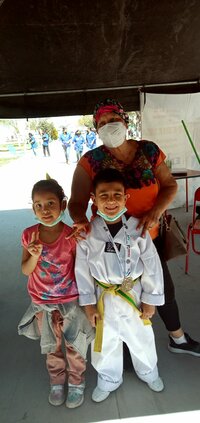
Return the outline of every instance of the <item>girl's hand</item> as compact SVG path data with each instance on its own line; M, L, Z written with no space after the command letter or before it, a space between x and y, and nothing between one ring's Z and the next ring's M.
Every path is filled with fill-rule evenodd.
M39 243L39 232L33 232L31 236L31 239L29 244L28 245L27 249L30 255L36 258L39 258L42 252L43 247L42 244Z
M142 319L148 319L152 318L152 317L155 313L155 307L154 305L144 304L146 303L141 303L141 307L142 315L139 317Z
M86 315L92 326L92 327L96 327L96 321L101 319L100 315L97 309L96 305L86 305L88 306L84 306L84 308Z

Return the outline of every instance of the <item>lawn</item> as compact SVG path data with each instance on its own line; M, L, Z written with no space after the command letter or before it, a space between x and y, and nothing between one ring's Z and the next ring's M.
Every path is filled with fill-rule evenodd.
M18 159L18 157L13 157L11 158L0 158L0 166L6 165L7 164L13 161L14 160Z

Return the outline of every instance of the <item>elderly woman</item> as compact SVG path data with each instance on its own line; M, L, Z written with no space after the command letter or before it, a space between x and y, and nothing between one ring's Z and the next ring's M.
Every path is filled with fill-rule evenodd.
M162 256L161 240L159 234L159 220L161 216L176 195L177 184L164 161L166 156L154 142L144 140L138 141L126 139L126 135L128 123L128 117L120 103L112 99L107 99L96 105L93 117L94 125L103 144L97 148L86 153L78 162L73 178L71 196L68 206L70 215L74 222L74 227L76 234L90 226L86 214L92 188L92 182L93 178L99 170L109 167L115 168L122 172L128 185L127 193L129 197L126 204L128 214L140 218L138 227L143 227L143 235L147 229L152 236L160 257L163 269L165 289L165 304L156 308L169 333L169 342L168 347L171 352L191 354L195 356L200 356L200 344L192 339L182 330L179 315L178 307L175 298L174 286L167 265Z

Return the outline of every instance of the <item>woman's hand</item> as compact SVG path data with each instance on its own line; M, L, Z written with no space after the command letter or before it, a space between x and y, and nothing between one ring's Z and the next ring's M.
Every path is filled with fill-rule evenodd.
M39 258L42 252L43 247L41 243L40 245L39 238L39 232L32 232L31 237L31 239L27 247L27 249L30 255L36 258Z
M144 237L146 233L146 231L152 229L153 227L154 226L159 224L159 220L162 214L162 211L151 209L150 211L143 215L140 219L136 229L139 229L143 227L142 233L141 236Z
M87 221L83 221L85 222L74 223L72 227L72 232L69 236L65 237L65 239L69 239L73 237L77 240L80 240L85 239L86 235L90 232L90 223ZM84 235L85 233L85 237Z
M162 162L154 171L156 178L159 184L159 192L154 204L151 210L150 210L141 217L139 222L138 229L143 227L142 236L144 237L147 230L151 229L155 225L159 223L159 220L162 214L167 208L168 206L174 198L176 194L177 190L177 183L164 162Z
M148 319L152 318L152 317L155 313L155 307L154 305L144 304L146 303L141 303L141 307L142 315L139 317L142 319Z
M88 305L84 306L84 308L86 315L92 326L92 327L96 327L96 321L101 319L100 315L97 309L96 305Z

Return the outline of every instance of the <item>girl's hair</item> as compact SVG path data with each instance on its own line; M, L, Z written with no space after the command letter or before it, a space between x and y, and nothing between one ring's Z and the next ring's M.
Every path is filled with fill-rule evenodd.
M32 201L33 199L35 194L39 192L50 192L56 195L60 201L61 203L65 196L64 192L63 190L56 180L52 179L47 179L49 180L44 179L46 180L41 180L34 184L32 191Z
M93 192L95 193L96 190L98 185L101 183L119 182L120 183L124 186L124 190L127 187L125 179L122 173L116 169L112 168L106 168L104 169L99 171L95 176L92 182L93 186Z

